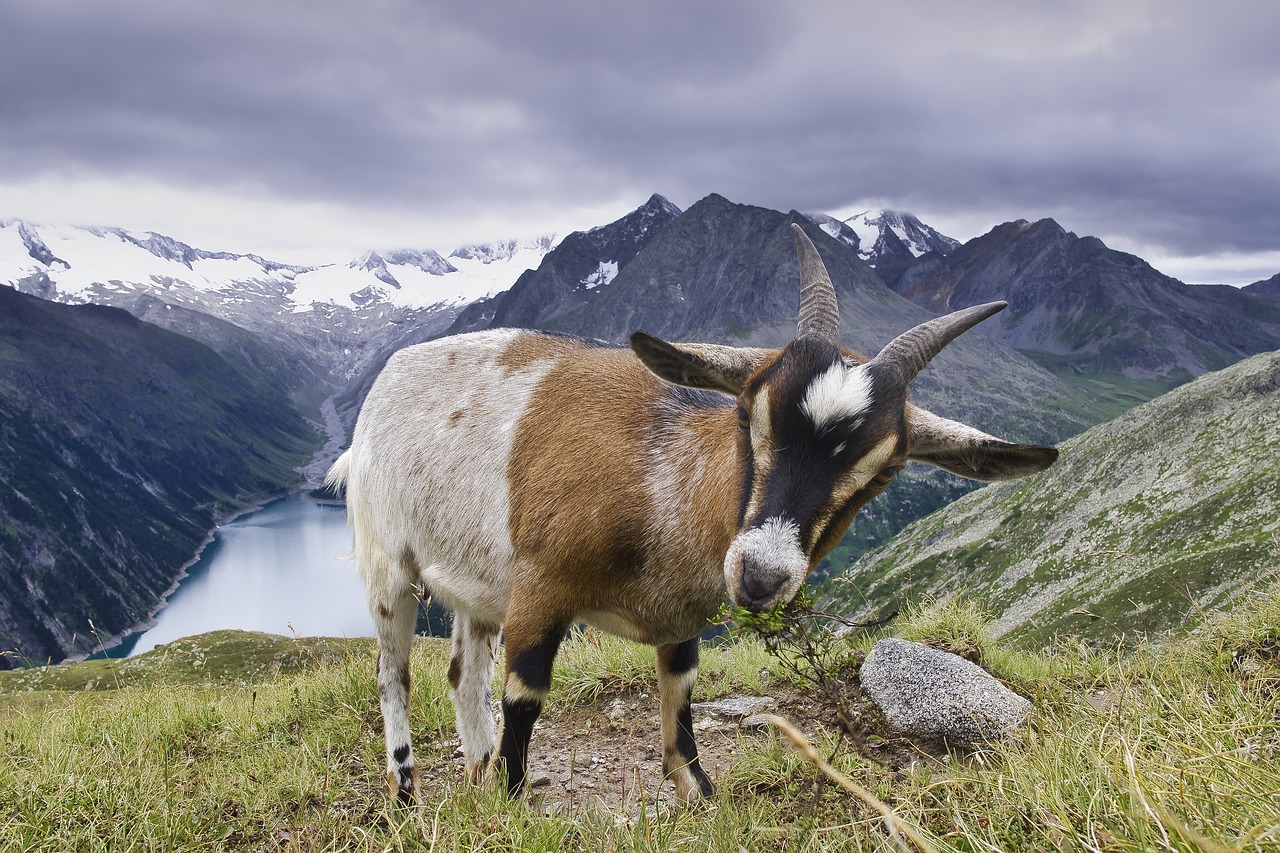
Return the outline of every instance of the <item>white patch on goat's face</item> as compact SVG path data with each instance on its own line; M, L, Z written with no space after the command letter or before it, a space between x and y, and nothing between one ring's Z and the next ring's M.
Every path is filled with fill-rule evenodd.
M838 361L811 382L801 403L801 410L819 431L833 423L842 420L848 421L851 429L857 428L872 406L871 380L864 364L849 367L842 361Z
M741 532L734 539L726 555L724 569L727 587L736 603L760 610L767 609L781 601L790 601L808 574L809 562L800 542L800 528L791 520L781 517L771 517L758 526ZM767 595L756 597L749 594L750 589L766 591Z

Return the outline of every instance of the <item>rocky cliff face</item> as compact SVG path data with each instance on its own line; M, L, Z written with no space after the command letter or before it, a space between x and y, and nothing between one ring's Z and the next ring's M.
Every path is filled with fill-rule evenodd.
M836 585L836 601L859 618L889 610L907 600L965 595L996 615L996 631L1041 643L1059 634L1111 642L1118 637L1179 627L1191 610L1216 611L1273 581L1280 563L1280 361L1280 352L1261 354L1198 379L1066 442L1056 465L1029 480L987 486L907 528L892 543L856 561Z
M554 328L563 316L578 314L611 285L617 277L635 258L645 246L681 215L681 210L657 193L641 207L614 222L583 232L572 232L549 252L537 269L524 272L509 290L466 307L449 329L450 334L495 327ZM603 337L599 331L582 333L589 337Z
M239 354L230 333L226 355L139 320L123 310L99 306L63 306L0 287L0 653L0 667L91 651L96 643L145 620L219 517L243 506L248 497L280 491L298 480L294 467L305 462L318 439L293 405L284 386L250 360L264 356L250 340Z
M1007 299L1011 307L992 322L988 335L1009 347L1034 355L1059 371L1117 374L1132 378L1182 380L1227 366L1244 357L1280 347L1280 306L1230 286L1188 286L1157 272L1139 257L1112 250L1095 237L1080 238L1048 219L1033 222L1008 222L946 254L926 256L903 273L893 289L930 310L941 312L996 299Z

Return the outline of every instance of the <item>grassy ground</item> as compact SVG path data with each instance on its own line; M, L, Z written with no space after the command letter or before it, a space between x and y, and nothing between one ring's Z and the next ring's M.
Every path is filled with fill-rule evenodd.
M424 803L408 810L388 803L383 791L380 719L373 683L373 650L367 641L290 641L227 632L176 643L113 669L105 662L0 674L0 850L49 850L864 850L914 849L916 842L888 834L883 817L823 774L770 729L702 733L719 789L711 803L680 810L662 804L656 771L635 785L648 798L618 806L567 805L554 782L513 803L492 790L466 787L453 755L455 743L444 675L448 652L442 641L422 640L415 651L413 728L420 766L430 771ZM1046 656L1023 653L985 638L981 616L962 605L911 613L884 630L974 656L1035 703L1033 725L1017 742L961 753L912 744L877 726L874 715L854 700L859 736L840 738L807 684L795 684L758 642L740 641L706 649L697 699L742 692L780 697L779 713L795 720L838 771L885 802L924 846L942 850L1280 850L1280 604L1273 595L1177 644L1109 654L1066 646ZM579 755L636 734L655 711L651 651L591 633L572 638L560 660L544 727L535 733L534 752L556 752L558 738L573 738ZM875 637L855 636L840 650L853 665ZM638 709L619 719L608 710Z

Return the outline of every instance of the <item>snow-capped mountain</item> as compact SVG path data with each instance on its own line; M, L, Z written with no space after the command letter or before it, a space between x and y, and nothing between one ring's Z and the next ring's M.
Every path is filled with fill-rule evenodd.
M441 333L465 306L510 288L523 272L536 267L557 242L554 236L463 247L446 258L431 249L370 250L347 264L312 265L280 263L251 254L202 250L157 233L0 220L0 284L57 302L102 304L123 308L148 321L196 337L216 349L227 342L225 333L197 316L212 317L253 332L285 353L293 364L309 364L313 375L330 377L337 387L377 366L393 349ZM316 388L293 388L300 394Z
M883 254L892 242L890 235L905 247L915 258L932 251L945 255L960 245L959 241L943 234L922 222L912 214L889 210L863 212L847 218L843 221L857 233L863 247L871 247L864 253L874 259Z
M861 258L875 269L885 260L899 261L916 258L932 251L945 255L960 245L958 241L925 224L912 214L889 210L872 210L862 212L841 220L826 214L810 214L808 218L836 239L857 250Z
M556 242L553 236L457 249L447 260L431 248L370 251L346 265L298 265L273 262L252 254L206 251L153 232L137 234L114 228L43 225L9 220L0 222L0 283L63 302L101 302L124 293L150 292L172 301L209 310L220 302L237 303L247 299L271 298L278 312L298 313L337 307L357 311L381 304L409 309L455 308L508 288L525 269L535 268Z

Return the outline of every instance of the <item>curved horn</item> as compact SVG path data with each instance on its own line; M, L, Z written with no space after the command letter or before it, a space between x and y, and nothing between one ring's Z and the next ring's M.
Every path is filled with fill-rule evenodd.
M910 383L929 362L933 358L954 339L973 326L1007 307L1008 302L998 301L963 309L925 322L899 335L883 348L873 361L876 363L897 370L903 385Z
M813 243L798 223L791 224L798 252L801 278L800 306L797 327L797 338L813 338L836 345L839 332L839 315L834 288L826 269Z

